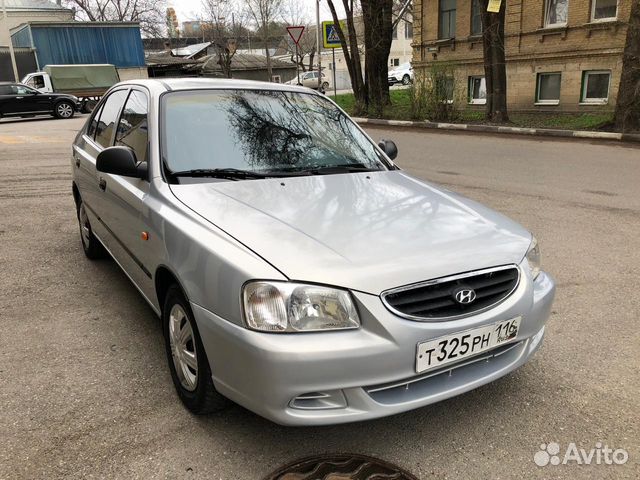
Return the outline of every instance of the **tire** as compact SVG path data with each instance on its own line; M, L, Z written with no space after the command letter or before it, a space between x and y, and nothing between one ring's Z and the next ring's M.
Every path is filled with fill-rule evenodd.
M326 90L325 91L329 88L329 84L328 82L324 82L323 84L322 82L322 90Z
M98 239L93 234L83 201L80 199L78 204L77 215L80 231L81 243L85 254L89 259L94 260L100 259L106 257L106 251Z
M409 85L411 82L410 76L407 74L405 74L402 79L402 84L405 85Z
M81 110L82 113L90 113L94 110L97 103L95 100L88 100L83 103Z
M61 119L65 119L72 118L75 113L75 106L69 101L64 100L57 103L54 107L54 117Z
M177 285L172 285L167 292L162 313L162 319L167 357L172 379L177 393L182 402L188 410L197 415L209 414L224 409L231 402L216 391L213 383L209 363L189 303L180 289Z

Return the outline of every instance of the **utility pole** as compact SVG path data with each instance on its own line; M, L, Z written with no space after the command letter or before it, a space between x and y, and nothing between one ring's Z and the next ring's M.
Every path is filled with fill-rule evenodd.
M16 63L15 54L10 33L6 8L5 0L1 0L2 2L3 24L3 28L4 32L8 38L8 42L9 50L15 81L16 83L20 81Z
M321 63L322 58L321 55L321 50L323 42L322 41L322 35L320 19L320 0L316 0L316 15L317 37L317 41L318 63L318 91L320 91L322 86Z

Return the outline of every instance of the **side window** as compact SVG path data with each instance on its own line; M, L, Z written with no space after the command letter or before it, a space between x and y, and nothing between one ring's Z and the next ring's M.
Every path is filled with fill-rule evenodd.
M148 109L148 102L147 97L143 92L132 90L126 103L117 129L115 144L121 146L128 146L135 152L137 160L143 162L147 161L148 127L147 121Z
M22 85L16 85L16 93L19 95L26 95L35 93L36 92L32 89L26 86Z
M103 106L95 131L95 139L97 143L106 148L110 146L120 111L128 93L127 90L118 90L109 96Z
M0 95L11 95L13 94L13 90L11 86L9 85L0 85Z
M102 111L103 105L103 103L95 112L92 119L90 124L87 130L87 134L90 138L94 139L97 128L98 122Z

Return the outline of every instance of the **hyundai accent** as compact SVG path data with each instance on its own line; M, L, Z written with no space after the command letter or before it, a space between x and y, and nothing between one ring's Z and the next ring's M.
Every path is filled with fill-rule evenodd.
M236 80L170 79L118 83L102 98L73 144L73 190L83 252L92 260L109 253L161 319L170 373L179 398L192 413L203 414L223 408L229 399L277 423L289 425L333 424L371 419L417 408L460 394L500 378L526 363L541 345L555 290L553 279L540 268L540 247L530 232L504 216L458 194L407 174L393 163L398 151L392 140L376 143L331 100L302 87Z

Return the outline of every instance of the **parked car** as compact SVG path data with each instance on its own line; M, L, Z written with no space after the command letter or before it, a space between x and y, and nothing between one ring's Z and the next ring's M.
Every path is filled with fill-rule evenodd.
M298 80L298 75L291 80L285 83L291 85L299 85L314 89L318 88L318 71L311 71L309 72L301 72ZM322 90L326 90L330 87L329 78L323 71L322 74L322 83L321 81Z
M190 411L200 414L223 408L228 398L277 423L292 425L332 424L376 418L424 406L487 384L523 365L541 345L555 290L553 279L541 270L539 244L525 228L486 207L406 173L393 163L398 150L391 140L375 143L333 101L302 87L234 80L164 78L120 83L108 92L73 142L73 190L83 250L89 259L111 254L162 321L169 368L178 396Z
M413 68L410 63L406 63L394 68L388 71L388 79L389 85L393 85L397 83L401 83L404 85L408 85L413 82L414 76Z
M73 117L75 112L78 108L78 100L74 95L51 93L42 93L28 86L17 83L3 83L0 83L0 117L32 117L38 115L49 114L59 118L69 118Z
M43 93L63 93L76 97L80 110L85 113L91 112L99 99L109 88L120 81L118 71L114 65L106 64L85 64L81 65L48 65L44 67L43 71L27 74L21 82Z

